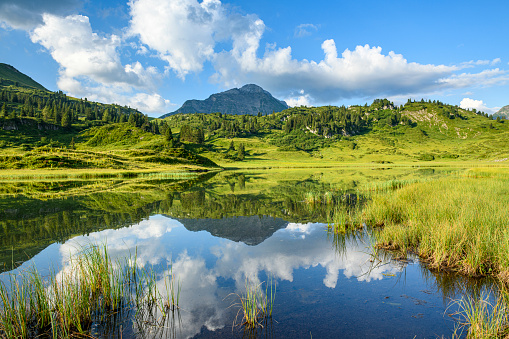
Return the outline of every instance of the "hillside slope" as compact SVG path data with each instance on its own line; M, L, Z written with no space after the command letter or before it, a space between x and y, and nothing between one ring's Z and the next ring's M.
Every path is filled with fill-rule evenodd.
M10 65L2 63L0 63L0 77L3 85L6 84L37 89L46 91L46 89L41 85L28 76L18 71L17 69Z

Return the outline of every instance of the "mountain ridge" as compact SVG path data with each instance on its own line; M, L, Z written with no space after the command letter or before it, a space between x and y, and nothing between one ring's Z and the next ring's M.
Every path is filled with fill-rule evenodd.
M275 98L270 93L259 86L254 84L248 84L238 88L234 88L218 93L213 94L204 100L196 100L198 99L187 100L180 108L173 112L165 114L159 117L162 119L168 116L179 113L216 113L245 115L243 114L255 115L259 113L268 114L275 112L279 112L289 107L286 102Z
M507 106L504 106L499 110L495 113L494 112L493 117L499 117L507 119L509 118L509 105L505 105Z
M2 82L6 81L8 82L12 82L13 85L18 86L33 88L41 90L47 91L47 89L27 75L21 72L11 65L9 65L4 63L0 63L0 78Z

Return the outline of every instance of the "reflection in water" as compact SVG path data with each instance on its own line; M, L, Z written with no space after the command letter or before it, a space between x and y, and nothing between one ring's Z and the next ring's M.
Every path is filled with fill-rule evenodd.
M137 253L136 266L146 268L152 266L160 278L156 283L161 291L165 290L164 276L169 273L169 265L182 284L180 299L181 309L178 322L169 326L177 337L192 337L206 331L225 331L230 328L237 311L232 305L235 301L232 295L244 293L246 278L258 285L269 276L274 278L279 286L276 298L275 315L277 311L279 298L295 292L282 287L288 283L297 283L295 274L303 270L313 272L314 280L321 283L326 289L340 291L344 289L351 290L352 279L362 285L400 275L405 267L388 261L374 267L366 240L361 236L346 236L333 244L327 237L326 225L317 223L290 223L256 246L213 237L208 232L189 232L179 221L159 215L143 221L131 227L115 230L106 230L74 238L61 245L59 249L62 271L67 270L68 259L89 243L105 243L113 260ZM297 298L306 304L318 296L306 295L296 291L301 296ZM279 322L276 327L286 327ZM175 324L179 325L175 333Z
M161 291L165 290L164 274L171 270L181 281L180 312L163 324L147 329L140 323L126 322L122 330L126 337L141 331L140 337L236 337L243 336L293 337L366 337L431 337L451 334L454 323L444 315L445 307L459 290L477 293L485 283L429 271L414 259L407 262L395 262L390 256L373 258L369 238L366 233L334 235L327 232L326 222L333 206L329 204L307 204L303 202L307 193L338 192L338 197L348 197L339 207L347 210L362 205L363 199L357 195L357 188L380 173L367 170L328 174L323 172L296 176L293 172L274 179L275 173L222 173L189 183L157 180L125 183L116 181L111 190L67 197L45 200L29 195L0 199L0 270L10 270L13 261L22 262L33 256L37 268L49 267L48 262L60 261L60 272L68 269L68 259L84 245L92 243L106 244L112 258L124 258L137 252L136 265L141 268L153 268L158 277L157 284ZM237 313L235 295L244 292L246 279L259 284L269 277L274 278L278 284L272 325L250 332L232 326ZM68 184L69 190L75 192L84 186ZM328 175L336 179L335 184L322 180ZM98 333L107 329L95 328Z

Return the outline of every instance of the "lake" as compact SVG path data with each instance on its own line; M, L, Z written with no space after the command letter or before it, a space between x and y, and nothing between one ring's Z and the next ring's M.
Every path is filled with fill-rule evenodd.
M392 254L373 250L369 226L355 232L336 234L327 229L330 214L338 205L348 208L354 205L361 208L364 199L361 188L373 182L396 179L435 178L456 171L427 168L401 168L389 169L351 168L345 169L230 171L185 177L158 176L123 179L119 178L60 180L7 181L1 184L0 217L1 232L0 263L2 280L35 264L42 275L54 269L58 274L68 269L69 259L83 248L92 244L104 244L113 260L136 255L136 265L153 271L158 278L157 285L165 285L161 275L170 271L180 282L179 309L164 325L141 332L132 315L118 321L113 329L93 323L91 334L101 337L135 337L217 338L259 337L290 338L423 338L450 337L458 326L454 314L458 307L453 303L465 293L476 293L486 282L428 270L415 256L393 259ZM264 287L270 285L276 289L272 316L254 330L242 326L242 314L239 310L239 296L246 292L246 284ZM343 204L309 204L303 200L310 193L330 192L343 199Z

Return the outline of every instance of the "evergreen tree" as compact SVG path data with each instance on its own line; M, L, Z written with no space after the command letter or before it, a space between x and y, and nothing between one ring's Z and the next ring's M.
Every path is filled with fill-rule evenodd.
M61 126L66 128L70 127L72 122L72 118L71 114L70 109L67 109L64 113L61 120Z
M237 156L238 160L244 160L245 156L245 148L243 143L241 143L238 148L238 154Z
M170 126L166 125L166 129L165 127L164 132L165 139L167 142L171 142L173 140L173 136Z
M233 140L230 142L230 143L229 147L227 151L229 152L230 151L235 151L235 148Z
M51 120L52 115L52 111L49 106L45 106L42 112L42 115L43 121L48 122L52 121Z
M102 120L104 122L109 122L111 120L110 111L108 108L106 109L105 109L103 113L101 121Z

